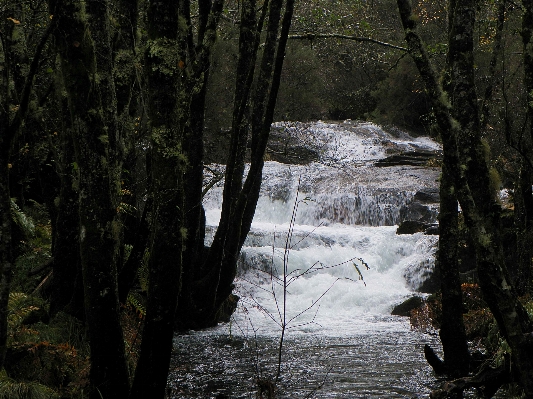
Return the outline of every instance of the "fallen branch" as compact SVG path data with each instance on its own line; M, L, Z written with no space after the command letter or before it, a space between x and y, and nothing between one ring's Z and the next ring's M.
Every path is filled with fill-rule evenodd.
M488 362L482 367L476 375L470 377L466 377L444 382L441 388L433 391L430 395L430 399L444 399L461 397L464 390L471 388L477 388L479 397L486 398L492 398L501 386L512 381L512 377L510 367L510 360L507 356L504 363L498 367L494 368Z
M407 48L399 46L389 43L366 37L361 37L353 35L347 35L332 33L324 34L306 33L304 34L297 34L289 35L288 39L305 39L311 41L315 39L326 39L333 38L337 39L350 40L360 42L367 42L372 43L402 51L407 52Z

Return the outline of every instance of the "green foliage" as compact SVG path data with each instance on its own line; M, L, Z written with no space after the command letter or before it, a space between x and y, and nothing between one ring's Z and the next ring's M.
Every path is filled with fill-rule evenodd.
M35 233L35 226L32 219L26 215L16 203L14 199L11 199L11 214L12 220L20 229L27 238L32 237Z
M166 38L162 38L154 40L148 40L146 48L146 54L149 59L153 59L152 65L152 69L163 75L173 76L178 70L178 63L176 59L177 50L177 41Z
M424 88L423 83L416 73L416 67L410 58L403 58L394 69L390 71L386 79L379 83L376 90L372 92L372 96L375 100L377 104L376 108L370 115L376 122L387 125L392 125L407 129L414 132L423 133L429 133L429 126L426 128L424 121L426 116L430 114L430 110Z
M52 399L60 397L57 392L46 386L32 381L17 381L9 377L8 376L5 370L0 370L0 399Z
M319 66L321 62L312 46L306 45L300 42L290 42L286 52L280 89L276 105L276 111L275 116L276 120L295 121L304 121L324 118L326 115L327 107L325 103L323 93L325 89Z
M150 253L151 252L147 251L144 254L143 259L139 268L137 272L137 275L141 289L144 292L148 292L149 280L149 265Z
M39 310L42 305L42 300L31 297L26 294L18 292L12 292L9 294L8 311L8 329L11 340L18 335L23 328L23 321L33 312Z
M127 301L127 305L131 306L136 313L140 316L144 318L146 314L146 301L144 297L143 297L138 293L134 291L132 291L128 294Z
M31 292L39 285L42 280L42 273L38 273L34 275L29 275L32 270L38 269L43 265L44 265L52 259L48 249L34 248L30 248L30 249L17 258L15 262L15 266L13 278L11 286L14 291ZM48 273L48 269L42 271Z
M57 396L56 392L70 397L85 387L87 378L89 349L85 335L85 329L83 323L69 315L60 312L50 323L45 323L46 313L44 309L46 305L43 299L33 297L23 293L11 293L8 309L9 336L6 369L11 378L1 382L11 393L11 389L18 390L25 395L35 395L43 391L45 396L20 396L24 398L39 397L53 398ZM0 398L5 397L1 396L2 388L0 388ZM19 396L5 396L15 398ZM17 382L23 380L29 382Z

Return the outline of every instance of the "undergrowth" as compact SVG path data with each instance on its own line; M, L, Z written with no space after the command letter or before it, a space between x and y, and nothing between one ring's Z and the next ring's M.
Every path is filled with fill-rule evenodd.
M13 201L12 206L12 219L15 224L17 255L8 307L8 344L5 367L0 373L0 399L70 399L85 399L88 395L90 360L90 352L86 328L84 322L68 314L61 312L50 318L48 300L35 294L36 289L51 270L51 229L49 217L44 208L36 204L31 204L26 215ZM134 293L129 296L121 314L128 366L132 375L136 365L140 348L140 336L145 313L144 299L141 294ZM145 283L146 270L141 269L141 281Z
M483 353L486 360L493 367L498 367L508 360L511 350L508 344L501 334L494 317L487 305L482 298L481 290L478 284L465 283L461 285L464 309L463 318L467 338L471 351ZM410 318L411 326L415 329L425 333L436 334L440 328L441 302L440 292L430 296L423 302L421 306L412 310ZM514 384L508 384L504 386L508 398L521 398L521 390ZM520 298L531 319L533 319L533 301L529 298Z

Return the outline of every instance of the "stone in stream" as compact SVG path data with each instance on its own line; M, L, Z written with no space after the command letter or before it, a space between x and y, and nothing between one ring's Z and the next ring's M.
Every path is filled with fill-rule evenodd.
M391 312L391 315L404 316L410 316L412 310L420 307L423 303L423 299L418 296L414 296L409 298L403 302L395 306Z

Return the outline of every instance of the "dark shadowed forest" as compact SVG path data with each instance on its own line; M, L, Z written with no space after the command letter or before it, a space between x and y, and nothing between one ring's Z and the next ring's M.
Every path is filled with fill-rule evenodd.
M234 293L238 256L250 231L259 198L265 163L287 150L270 132L274 121L372 121L387 130L408 132L413 136L429 136L442 144L442 156L426 165L439 168L439 244L435 265L436 286L428 300L417 304L410 313L415 327L433 323L439 330L442 353L426 345L425 358L443 384L431 394L433 398L461 398L465 390L477 387L480 397L491 398L502 386L517 397L533 398L533 192L533 1L332 0L197 0L0 0L0 398L165 398L174 334L208 328L230 319L239 299ZM208 246L203 196L216 184L223 184L220 221ZM276 381L257 380L257 398L284 397L276 388ZM502 203L499 191L506 190L509 199ZM224 164L222 173L209 165Z

